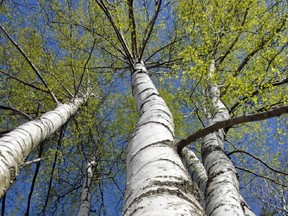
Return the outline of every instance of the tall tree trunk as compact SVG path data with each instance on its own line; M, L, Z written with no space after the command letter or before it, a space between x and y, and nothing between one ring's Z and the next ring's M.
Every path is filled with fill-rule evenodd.
M35 147L41 142L47 138L56 131L64 124L67 122L70 117L76 113L79 108L86 100L82 98L77 98L73 102L66 104L60 105L55 109L44 114L39 119L30 121L18 127L1 138L0 139L0 197L2 197L5 192L10 186L14 180L18 173L26 158Z
M201 206L194 197L192 183L182 162L174 148L174 128L172 116L168 107L157 91L150 78L145 67L142 63L135 64L135 69L132 74L132 89L134 97L140 117L138 124L132 136L128 146L127 164L126 168L127 172L127 180L123 213L124 216L133 215L149 216L156 215L203 215L203 211Z
M216 132L210 134L204 137L203 143L201 151L203 163L208 176L205 194L206 210L207 215L218 216L244 215L245 204L242 200L239 190L239 183L236 170L230 159L226 155L224 151L224 139L225 133L223 129L221 129ZM230 117L228 110L221 100L218 86L211 81L211 85L209 87L209 92L212 102L213 112L211 116L210 115L209 125L213 124L217 122L229 119ZM215 68L215 61L213 61L211 65L210 72L211 78Z
M90 189L92 181L93 175L93 167L95 164L95 159L91 159L93 160L88 161L86 167L84 177L83 185L81 195L81 202L80 207L78 212L78 216L87 216L90 214L91 200L91 194Z
M192 180L197 183L198 186L201 190L203 194L205 194L206 186L208 179L208 177L205 169L203 164L194 153L193 151L186 147L182 149L182 158L187 167L188 171L191 176ZM245 216L255 216L255 214L253 213L248 205L240 194L241 203L243 203L242 208L243 206L244 210Z

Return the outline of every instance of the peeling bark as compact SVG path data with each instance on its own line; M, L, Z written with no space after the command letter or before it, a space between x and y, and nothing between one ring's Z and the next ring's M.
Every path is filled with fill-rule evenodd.
M86 100L82 99L76 99L72 102L67 104L60 105L52 111L46 113L36 120L30 121L18 127L7 134L0 139L0 197L4 196L3 195L10 186L18 174L20 169L23 164L25 159L36 146L47 138L59 129L62 125L66 123L70 117L76 113L79 108Z
M174 149L174 128L172 116L169 109L157 91L150 78L144 65L140 63L135 65L135 69L132 74L132 89L134 97L140 117L138 124L132 136L128 146L127 164L126 169L127 175L125 199L123 210L123 216L134 215L148 216L159 215L203 215L203 211L201 206L197 201L194 196L192 187L193 185L181 160Z

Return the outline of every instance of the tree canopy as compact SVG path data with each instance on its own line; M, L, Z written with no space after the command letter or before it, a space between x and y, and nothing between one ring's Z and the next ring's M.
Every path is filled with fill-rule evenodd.
M138 63L145 65L151 79L173 114L175 129L175 141L173 148L183 160L182 150L186 145L205 166L205 154L201 156L202 137L223 129L222 137L224 153L235 167L240 185L240 194L256 215L284 215L288 213L287 115L288 85L287 61L288 7L287 1L281 0L270 1L258 0L240 1L206 0L180 1L156 0L111 0L17 1L2 0L0 8L0 90L1 94L0 113L0 138L9 136L9 132L29 121L40 119L42 115L62 105L84 97L84 102L73 116L48 138L33 149L25 161L20 161L21 170L11 187L1 199L1 215L73 215L79 210L85 181L91 176L91 186L86 185L91 196L90 215L121 215L124 201L127 145L134 135L139 117L137 113L141 108L134 102L132 93L134 89L132 77ZM205 210L205 191L193 188L199 202ZM222 108L229 114L226 120L217 119ZM212 178L207 170L208 185ZM225 108L214 105L219 101ZM0 142L0 156L3 147Z

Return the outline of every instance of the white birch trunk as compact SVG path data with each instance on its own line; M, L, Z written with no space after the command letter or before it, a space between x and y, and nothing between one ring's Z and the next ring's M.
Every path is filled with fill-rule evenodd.
M223 129L219 130L204 137L204 142L201 150L202 158L208 177L205 194L206 210L207 215L216 216L226 216L237 215L241 216L244 215L245 205L240 194L239 187L239 183L236 170L230 159L226 155L224 151L224 139L225 133ZM229 119L230 117L229 113L226 107L221 101L218 86L211 82L209 92L212 100L212 104L215 114L210 118L209 125L213 124L217 122ZM215 63L213 60L210 70L211 76L215 69Z
M206 184L208 179L206 171L202 163L198 158L193 151L186 147L184 147L182 151L182 159L186 165L186 166L191 177L194 182L196 183L203 194L204 196L206 188Z
M192 180L196 182L198 186L201 190L203 194L205 194L206 186L208 179L208 177L205 168L203 164L194 153L194 152L186 147L182 149L182 158L188 169L188 171L191 176ZM248 205L240 194L240 198L242 205L244 209L245 216L255 216L255 214L253 213Z
M165 216L170 215L203 215L203 211L201 206L194 197L193 192L192 183L179 156L174 149L174 128L172 116L168 107L158 93L151 80L144 65L139 63L132 75L132 90L140 117L139 122L129 143L128 150L126 172L127 170L127 181L125 195L125 201L123 211L124 216L133 215L146 216L161 215Z
M91 202L91 194L90 189L92 181L93 175L93 167L95 163L94 159L90 161L88 161L86 166L85 173L81 195L81 202L80 207L78 212L78 216L87 216L90 214Z
M67 122L70 117L76 113L78 109L85 101L84 99L75 99L73 102L66 104L61 105L52 111L46 113L39 118L40 119L30 121L18 127L12 131L1 138L0 139L0 197L4 196L3 195L10 186L14 180L18 173L26 158L33 149L41 142L47 138L56 131L64 124Z

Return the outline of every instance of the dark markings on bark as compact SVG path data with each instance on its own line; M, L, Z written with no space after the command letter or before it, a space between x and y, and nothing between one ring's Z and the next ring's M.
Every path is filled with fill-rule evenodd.
M144 121L143 124L145 121L149 121L150 119L157 118L161 117L161 121L162 119L165 120L167 123L168 121L168 124L172 126L173 124L173 122L171 116L161 109L154 109L151 107L152 108L146 111L146 112L142 114L140 121L140 122ZM148 112L149 115L143 116ZM137 124L140 125L142 124ZM161 122L160 120L159 122ZM156 111L158 112L155 112Z
M213 194L214 191L220 188L217 187L207 193L207 190L206 193L206 202L208 199L208 197L213 196L218 196L218 194L214 195L216 194ZM226 179L227 180L223 180L219 182L218 182L215 184L213 185L224 184L232 183ZM240 201L240 197L229 196L231 197L229 198L236 200L236 201ZM211 200L207 202L206 205L207 207L208 205L210 202L210 201L214 201L213 199L209 199Z
M163 141L158 141L154 143L152 143L148 145L145 146L145 147L138 149L140 150L136 152L132 157L128 163L132 163L130 162L143 150L152 146L159 145L159 146L163 145L161 146L166 147L167 145L170 146L172 145L170 144L174 142L170 140L161 140Z
M17 172L17 170L15 166L11 166L7 163L6 159L7 160L5 156L1 153L1 150L0 153L1 158L4 158L4 160L1 159L1 160L9 170L10 180L11 178L10 183L12 183L13 182L16 176ZM10 152L12 151L5 151L10 155L11 155L14 159L15 161L15 157L12 155L14 154ZM18 169L19 171L19 168Z
M24 150L20 142L18 141L20 140L15 139L14 142L15 140L21 149L21 152L23 156L24 154ZM4 140L1 140L1 142L3 142L13 145L13 142ZM17 137L21 139L23 143L25 143L23 139L21 137ZM7 147L4 145L0 145L1 149L3 147ZM14 136L7 135L6 136L12 137Z
M154 92L142 100L141 105L140 105L138 113L141 115L144 113L140 114L140 111L146 102L146 100L153 96L157 96L161 98L162 99L160 95L157 93ZM164 107L167 107L166 104L163 103ZM159 99L154 99L157 100ZM153 106L152 104L151 106Z
M209 147L205 147L203 152L202 153L202 159L204 162L206 158L211 152L216 151L220 151L224 153L223 149L219 146L207 146Z
M207 169L207 173L211 174L210 173L210 170L214 168L214 166L216 166L220 163L226 167L221 169L226 169L227 165L229 167L234 166L230 163L233 163L224 155L220 155L222 156L217 157L219 156L215 156L218 158L214 160L211 164L208 170ZM234 173L237 174L236 170L235 169Z
M215 211L219 208L225 205L225 206L229 205L231 208L235 208L238 209L238 206L237 206L233 204L220 204L218 205L214 208L213 209L210 213L209 216L211 216L213 213ZM239 214L235 214L234 212L233 216L241 216Z
M168 126L161 122L153 121L147 121L149 122L145 122L137 126L137 129L138 130L139 130L138 127L139 128L148 124L159 124L163 126L168 129L174 139L175 137L175 136L173 132L169 127L170 126ZM171 123L169 122L165 119L168 123L169 124Z
M57 111L53 111L55 110L48 112L51 113L49 112L54 113L57 115L61 118L61 122L64 123L65 122L65 118L62 116L64 115L62 115ZM66 109L66 106L62 106L62 109L65 110L68 115L70 115L69 108Z
M142 189L148 189L149 187L158 186L163 187L161 188L154 189L146 192L137 197L131 202L126 210L123 214L124 215L129 208L136 202L138 202L142 199L151 196L166 194L173 195L185 200L189 203L195 208L198 210L193 213L199 212L198 206L199 207L201 207L194 204L196 203L192 200L187 196L186 197L187 192L191 194L193 194L191 190L191 188L195 186L186 180L182 180L181 182L165 181L164 182L160 181L153 181L152 184ZM137 207L130 215L132 215L137 211L141 209L141 207ZM166 187L173 187L176 189L171 189ZM162 188L165 187L167 188Z
M134 96L135 92L135 88L140 85L145 83L146 85L147 81L141 81L143 82L139 81L141 82L137 82L135 86L134 84L132 87L132 93ZM137 79L139 79L138 77Z
M142 112L143 107L148 103L154 101L154 100L157 101L160 99L156 98L147 100L147 97L144 102L143 101L139 109L139 112ZM166 104L157 102L156 102L149 107L153 107L155 105L163 105L163 107L167 108ZM154 95L156 94L152 95L153 96L160 96L158 95ZM151 97L150 95L149 99ZM171 118L170 114L169 115Z
M34 123L34 126L38 127L40 129L41 133L41 140L45 139L44 138L44 134L45 134L42 127L40 126L41 124L45 127L47 131L49 131L50 134L49 126L48 128L47 125L39 122L39 121L38 121ZM40 125L37 124L39 123Z
M139 95L143 94L143 93L151 90L152 91L149 95L148 97L151 95L159 95L157 91L154 87L148 87L150 88L146 88L137 94ZM144 101L146 98L143 100Z
M133 88L133 84L134 82L134 87L138 85L137 84L138 82L142 82L143 81L136 81L139 80L144 79L145 81L144 80L145 83L150 82L146 80L146 77L144 73L143 72L139 77L139 75L135 78L134 79L133 74L131 78L132 86L132 90Z
M235 169L234 171L232 168L227 168L223 170L220 170L220 171L210 174L208 180L207 179L207 184L206 184L208 188L209 183L210 184L211 183L213 179L219 176L228 172L232 172L236 177ZM220 183L223 181L220 181L216 183ZM234 183L233 184L234 186Z
M148 75L148 71L146 70L147 71L140 69L132 71L132 75L131 73L132 76L137 73L142 74L140 73Z
M32 146L32 150L34 146L34 141L32 136L29 131L26 130L22 128L16 128L15 131L22 134L26 137L27 137L27 133L30 138ZM26 145L26 142L25 143Z
M9 150L6 150L6 153L12 156L15 162L16 160L18 163L19 159L17 160L18 157L13 154L13 149L9 148L9 146L1 146L1 148L5 148ZM1 153L1 149L0 152L0 153L2 157L6 160L8 159ZM8 163L7 166L9 165ZM6 162L5 160L4 162Z

